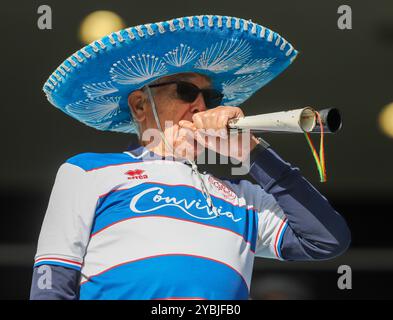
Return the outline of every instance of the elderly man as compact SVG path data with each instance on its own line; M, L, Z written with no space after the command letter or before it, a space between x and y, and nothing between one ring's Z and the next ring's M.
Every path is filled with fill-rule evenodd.
M232 144L227 132L228 120L243 116L242 110L237 106L284 69L297 54L292 47L277 34L261 26L242 19L217 16L199 16L178 19L126 29L108 36L82 49L65 61L49 79L44 88L50 102L78 120L97 129L139 133L141 146L125 152L108 154L85 153L70 158L59 169L40 235L35 262L30 299L247 299L249 295L254 257L272 258L286 261L330 259L344 252L350 244L350 233L344 220L318 191L292 166L281 159L266 142L246 133L239 134L237 143ZM244 180L221 180L208 173L200 173L195 160L204 147L249 164L250 172L257 184ZM155 45L163 55L150 53ZM108 72L110 81L103 80Z
M250 141L245 143L241 133L236 136L236 146L231 148L230 141L227 130L227 124L229 120L245 116L240 108L231 106L218 106L222 99L222 94L218 91L211 88L211 83L208 77L195 73L185 73L161 78L152 84L148 85L141 90L137 90L129 95L128 102L132 114L138 126L138 132L145 133L145 137L141 139L140 144L150 144L148 147L150 151L166 156L178 156L193 159L203 151L203 147L207 147L226 156L230 155L240 161L248 157L251 150L259 142L255 137L248 135ZM158 116L156 119L154 111L156 107L152 107L151 102L158 106L157 111ZM166 141L159 136L162 131L166 137ZM221 142L215 139L207 140L213 136L221 139ZM153 88L155 92L154 99L151 93ZM152 128L160 130L147 130ZM147 90L151 90L148 95ZM221 150L216 149L221 146Z

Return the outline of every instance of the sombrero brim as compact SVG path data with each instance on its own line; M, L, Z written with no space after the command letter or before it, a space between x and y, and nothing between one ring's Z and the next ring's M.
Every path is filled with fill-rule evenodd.
M280 35L260 25L243 19L223 16L206 15L179 18L163 22L142 25L115 32L82 48L67 59L55 70L46 82L43 89L52 104L70 116L96 129L130 133L136 131L136 127L130 115L127 98L131 92L161 77L177 73L194 72L206 75L212 80L213 87L224 93L223 105L238 106L288 67L297 55L297 51Z

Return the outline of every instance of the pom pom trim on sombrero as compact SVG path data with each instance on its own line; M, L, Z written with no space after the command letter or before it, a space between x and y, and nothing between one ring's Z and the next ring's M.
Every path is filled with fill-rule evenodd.
M136 132L136 128L130 114L127 100L128 94L161 77L177 73L196 72L210 77L213 87L223 92L224 96L223 105L240 105L259 89L280 74L295 59L297 52L290 43L278 34L262 26L250 21L234 17L211 15L202 15L172 19L168 21L141 25L114 32L84 47L67 58L51 75L44 85L43 89L52 104L70 116L96 129L123 132Z

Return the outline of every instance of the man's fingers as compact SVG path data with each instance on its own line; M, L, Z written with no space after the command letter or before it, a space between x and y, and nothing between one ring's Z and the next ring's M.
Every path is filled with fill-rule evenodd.
M183 128L189 129L195 131L197 129L193 122L191 122L186 120L182 120L180 122L179 120L179 125L182 129Z
M197 129L202 129L209 128L209 124L208 123L209 119L209 115L207 111L203 111L201 112L196 113L192 116L192 120L194 124Z

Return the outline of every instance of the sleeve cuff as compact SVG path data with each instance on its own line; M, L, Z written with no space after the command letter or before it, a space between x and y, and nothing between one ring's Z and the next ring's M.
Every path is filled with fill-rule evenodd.
M38 258L35 260L34 267L38 267L42 265L52 265L65 267L80 271L81 269L82 263L73 260L61 258L59 257L50 256L46 256L44 257Z

